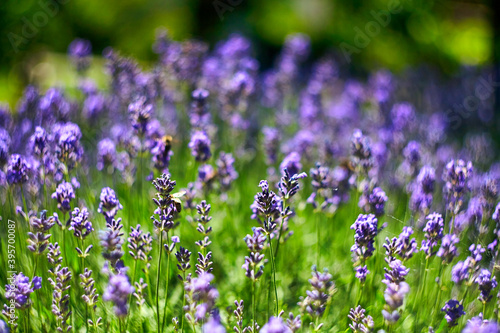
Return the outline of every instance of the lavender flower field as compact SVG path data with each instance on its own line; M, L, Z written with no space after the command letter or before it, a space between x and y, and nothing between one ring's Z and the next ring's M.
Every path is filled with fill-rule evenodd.
M237 33L211 47L199 40L176 41L160 32L153 47L159 61L145 65L113 48L106 49L99 63L89 41L78 39L69 44L67 57L76 86L27 87L16 105L0 107L0 272L2 312L0 332L198 332L210 333L373 332L499 332L499 307L500 169L495 141L486 131L474 130L461 137L454 128L468 119L444 112L450 104L461 102L467 94L463 87L488 75L487 68L475 71L465 68L450 82L442 82L430 70L412 69L400 75L381 69L362 79L343 71L335 57L327 54L311 61L311 40L304 34L288 35L272 68L262 70L250 41ZM92 80L91 69L106 77L102 83Z

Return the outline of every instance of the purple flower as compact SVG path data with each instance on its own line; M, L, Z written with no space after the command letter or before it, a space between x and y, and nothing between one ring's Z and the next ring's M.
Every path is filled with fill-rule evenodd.
M266 163L269 165L276 163L280 145L280 132L275 128L269 127L265 127L261 130L264 136L263 143L264 149L266 153Z
M402 131L408 128L414 122L416 117L414 107L410 103L404 102L402 103L398 103L394 105L391 111L391 117L394 129L397 131Z
M406 163L413 168L416 167L419 162L421 157L420 152L420 145L418 142L414 141L410 141L403 151L403 155L405 158Z
M38 126L37 126L33 135L31 136L30 141L33 153L38 156L42 156L46 154L47 153L49 140L47 132L42 127Z
M496 280L496 277L491 274L489 270L483 268L477 277L476 277L475 281L480 291L480 295L478 297L479 300L484 303L488 302L492 297L491 293L492 289L496 288L498 284Z
M375 250L374 243L375 238L379 232L378 225L378 221L376 217L372 214L366 215L360 214L354 223L350 228L355 231L354 237L355 243L351 248L351 252L355 253L358 258L357 259L365 260L371 256Z
M492 216L492 218L496 223L500 223L500 201L496 206L494 212Z
M69 114L71 107L69 101L65 98L63 93L60 89L56 88L51 88L46 91L44 96L40 98L39 105L40 114L49 119L57 118L60 120L66 120Z
M432 213L426 217L427 221L426 225L423 230L425 234L426 239L422 241L421 250L425 252L428 258L436 254L436 253L433 249L437 246L439 241L443 238L444 222L443 218L442 218L441 214L436 213Z
M234 166L235 159L233 157L230 153L221 152L217 161L216 160L218 178L221 186L222 191L226 191L229 190L231 183L238 178L238 174L235 169Z
M276 222L273 222L280 216L280 209L279 205L280 199L274 192L269 189L269 183L265 180L261 180L258 187L261 187L261 192L257 193L254 198L254 203L250 207L252 210L252 218L258 221L263 226L265 231L269 233L273 231L276 226Z
M400 319L400 315L398 309L403 305L404 299L406 295L410 290L409 285L405 282L393 283L386 281L387 287L384 293L384 298L386 302L386 308L382 312L383 316L388 322L393 323Z
M74 236L81 239L85 239L93 230L92 222L88 220L89 214L86 207L80 210L77 206L71 214L70 225L69 230L73 230Z
M225 333L226 331L224 327L220 322L220 320L213 317L210 317L208 321L203 325L203 332L220 333Z
M400 256L402 260L406 260L412 257L414 253L418 251L417 247L417 243L415 238L410 239L411 235L414 233L412 227L405 226L402 231L397 240L396 245L396 249L397 247L396 253Z
M31 294L36 290L41 288L42 278L35 276L32 281L21 272L20 273L8 279L9 284L5 285L5 296L9 301L11 300L15 302L15 307L18 309L24 309L30 306L30 302L29 299Z
M118 199L114 190L108 187L102 189L100 196L100 202L98 208L98 212L105 215L106 219L110 219L115 217L119 209L120 210L124 208L120 203Z
M146 132L148 123L153 113L153 105L149 103L145 97L141 96L133 102L129 104L128 109L131 122L134 129L140 136L144 135Z
M292 332L285 324L281 318L282 317L271 317L268 322L264 325L260 331L260 333L290 333Z
M445 315L445 319L447 320L449 327L452 327L457 325L459 320L461 316L465 315L465 312L462 304L456 300L452 299L445 304L445 305L441 310L441 311L446 313Z
M404 266L400 260L396 259L390 262L389 263L389 269L385 268L384 269L386 273L384 275L384 280L381 281L389 286L390 283L394 283L398 284L404 281L409 271L409 269Z
M372 155L371 144L370 140L367 136L363 135L362 131L358 129L355 129L352 136L351 141L351 152L354 166L359 166L365 171L369 169L372 165Z
M77 125L69 122L64 124L56 124L53 130L56 144L56 154L59 160L66 164L67 168L70 170L79 162L80 162L83 156L83 149L80 143L80 140L82 136L80 129Z
M251 235L247 235L244 239L250 252L249 256L245 257L245 262L242 267L245 271L245 275L253 281L255 281L262 276L264 267L263 258L264 260L264 254L262 253L267 239L264 229L260 228L252 228L253 234Z
M332 279L332 275L325 268L323 272L319 272L315 266L312 267L312 278L308 280L312 288L313 289L306 291L307 296L305 298L301 297L301 301L297 304L314 318L318 318L322 316L329 302L335 291L335 285Z
M78 71L83 71L87 69L89 65L89 59L88 59L91 54L92 48L90 41L82 39L74 39L70 44L68 48L68 54L72 59L76 66Z
M71 42L68 48L68 53L71 57L82 58L89 56L91 53L92 47L89 41L88 40L80 39L77 38Z
M368 270L366 265L362 266L359 266L355 268L356 274L355 272L355 277L359 279L360 283L360 284L364 284L366 280L367 275L371 272Z
M131 285L127 276L121 273L119 274L111 276L107 287L103 294L103 301L110 301L114 303L114 307L113 308L117 317L123 318L127 315L128 311L128 297L136 290Z
M348 325L353 331L355 333L360 333L369 332L373 329L374 325L374 321L372 317L368 315L369 316L365 316L366 310L362 308L358 305L355 309L351 308L348 317L353 323Z
M444 193L448 198L448 209L456 214L460 209L464 195L469 189L469 181L473 173L472 163L470 161L466 163L462 160L451 160L446 166L443 172L443 181L445 181Z
M368 202L371 207L371 211L375 214L375 216L379 217L384 214L385 203L386 203L388 199L385 192L380 188L379 187L375 187L372 192L368 197Z
M300 162L301 158L299 154L296 152L292 152L286 156L280 165L280 170L282 170L287 169L291 177L292 176L299 173L300 173L301 169L302 169L302 165Z
M473 319L468 320L467 324L462 332L463 333L498 333L500 330L500 328L496 322L492 321L484 320L483 318L483 314L481 313L476 317L471 318Z
M191 141L189 142L188 146L191 150L192 157L194 155L196 161L203 162L207 161L211 156L211 152L210 148L211 142L207 134L203 131L195 131L191 137Z
M443 262L448 264L451 263L454 258L458 256L458 250L456 246L459 242L459 238L455 235L454 234L450 235L445 235L442 240L440 249L438 250L437 255L438 257L442 258Z
M97 149L97 163L96 168L100 171L106 168L108 170L112 173L114 168L114 164L117 158L116 149L115 143L109 138L106 138L98 142Z
M21 184L27 182L29 178L28 173L30 166L24 158L20 155L16 154L11 154L10 158L8 163L6 176L8 183L12 185L15 184Z
M170 160L173 153L171 149L172 147L172 137L168 136L162 136L162 137L154 141L154 145L151 149L152 161L155 168L161 172L167 172L170 164Z
M468 258L464 261L458 261L452 269L451 273L452 275L451 280L455 283L460 283L460 282L468 279L469 277L469 272L471 268L471 265L470 258Z
M207 128L211 121L211 116L208 110L208 103L209 91L202 89L195 89L192 94L192 101L190 111L190 123L194 128L205 129Z
M75 197L73 186L69 183L64 181L58 185L55 192L51 195L52 199L56 199L58 208L61 212L65 213L71 210L71 202Z

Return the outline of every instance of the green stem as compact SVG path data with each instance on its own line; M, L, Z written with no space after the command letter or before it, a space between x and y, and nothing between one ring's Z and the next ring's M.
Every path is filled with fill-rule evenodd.
M256 320L255 322L256 316L256 311L255 292L255 287L256 281L254 280L252 280L252 332L255 332L256 330Z
M163 234L163 230L160 230L159 241L159 245L158 247L159 251L157 272L156 291L156 302L157 322L157 328L158 332L161 332L160 319L159 298L159 288L160 280L161 266L162 250Z
M320 230L319 226L320 222L320 217L319 213L316 213L316 253L316 265L317 269L321 269L319 268L320 262Z
M274 287L276 310L275 315L277 318L279 311L279 303L277 291L276 278L276 270L274 257L273 252L273 248L271 240L271 236L269 233L269 244L271 261L272 269L273 283Z
M170 268L170 252L167 252L167 265L166 284L165 288L164 305L164 312L162 324L162 333L163 331L164 326L166 323L167 314L168 290L169 286ZM168 233L167 231L167 246L169 246Z
M181 330L179 331L183 332L184 320L184 315L185 297L185 289L183 286L183 302L181 310ZM183 272L183 278L182 282L184 283L184 282L186 278L186 274L184 270Z

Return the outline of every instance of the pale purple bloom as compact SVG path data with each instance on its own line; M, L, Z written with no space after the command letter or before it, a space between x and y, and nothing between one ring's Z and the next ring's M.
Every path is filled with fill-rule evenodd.
M458 250L456 246L459 242L459 238L454 234L450 234L452 235L445 235L442 240L440 249L438 251L436 255L441 258L442 258L443 262L450 264L454 258L458 256Z
M25 159L25 158L18 154L14 154L10 156L10 157L7 169L6 177L9 184L22 184L28 181L29 178L28 173L30 169L30 166Z
M397 251L396 253L403 259L401 260L406 260L412 257L414 253L418 251L417 247L417 243L415 238L410 238L413 233L414 233L412 227L405 226L402 231L398 238L396 243Z
M296 174L301 173L300 172L302 168L301 159L300 155L296 152L292 152L286 156L280 165L280 170L287 169L290 175L292 176Z
M114 168L114 163L116 162L117 156L115 143L109 138L106 138L98 142L97 149L97 170L102 170L106 168L112 172Z
M108 285L106 289L103 294L103 301L110 301L114 303L114 307L113 308L117 317L123 318L127 315L128 311L128 297L136 290L131 285L127 276L123 274L117 274L110 277Z
M260 333L290 333L292 332L286 325L281 318L282 317L271 317L268 322L264 325L260 331Z
M57 205L58 209L65 213L71 210L71 202L75 197L73 186L69 182L64 181L58 185L55 192L50 196L57 201Z
M100 196L100 200L98 208L98 212L105 215L106 219L115 217L119 209L120 210L124 208L120 203L114 190L108 187L102 189Z
M443 238L444 222L443 218L442 218L441 214L436 213L432 213L426 217L427 221L426 225L423 230L425 233L425 238L422 242L421 250L425 252L428 258L436 254L436 252L434 249L438 244L439 241Z
M88 220L89 214L87 208L80 209L76 207L71 214L70 222L70 226L68 230L73 230L74 236L84 240L94 229L92 225L92 222Z
M191 141L189 142L188 146L191 150L192 157L193 155L196 161L203 162L207 161L211 156L211 152L210 148L211 142L207 134L203 131L195 131L191 137Z
M5 296L9 301L14 299L15 303L15 307L18 309L24 309L30 306L30 295L36 290L41 288L42 278L35 276L30 283L30 279L21 272L9 279L9 283L5 287Z
M479 274L476 278L475 281L480 291L480 295L478 297L479 300L484 303L488 302L492 297L491 293L492 289L496 288L498 284L495 276L491 274L489 270L486 269L482 269Z

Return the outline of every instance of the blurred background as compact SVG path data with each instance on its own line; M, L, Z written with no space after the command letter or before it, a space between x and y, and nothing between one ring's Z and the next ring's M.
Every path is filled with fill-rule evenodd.
M94 54L99 57L107 46L112 46L127 55L135 56L144 66L156 59L152 47L157 27L165 27L173 38L179 40L190 38L202 39L213 45L233 32L239 32L253 40L256 55L263 68L271 66L287 34L295 32L304 32L311 37L313 44L313 58L332 51L343 62L342 67L361 77L371 70L385 67L397 73L422 64L436 69L444 75L451 75L464 66L482 66L490 64L497 58L494 46L500 21L498 17L498 1L402 0L133 0L1 0L0 8L0 99L14 105L26 83L53 84L65 79L66 61L65 55L69 43L76 37L91 40Z

